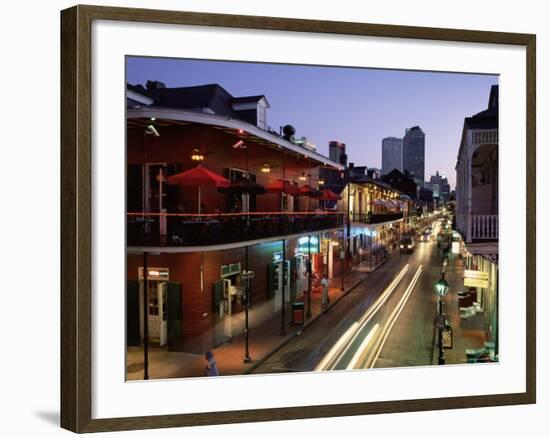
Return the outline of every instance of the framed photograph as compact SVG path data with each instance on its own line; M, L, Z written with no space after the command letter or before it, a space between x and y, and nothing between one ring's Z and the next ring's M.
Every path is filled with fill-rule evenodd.
M61 12L61 427L77 432L87 432L281 420L535 403L536 364L535 283L535 35L374 24L88 6L76 6Z

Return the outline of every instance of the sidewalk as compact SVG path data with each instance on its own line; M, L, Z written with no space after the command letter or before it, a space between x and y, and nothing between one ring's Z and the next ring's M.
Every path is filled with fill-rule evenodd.
M443 300L443 313L447 315L447 320L453 331L453 349L444 349L445 364L462 364L467 363L466 353L466 349L477 349L484 346L485 338L483 327L484 315L480 314L474 316L463 320L460 315L458 296L458 292L464 290L464 268L463 264L456 255L450 254L445 277L449 284L449 291L447 295ZM437 365L438 349L438 335L436 328L433 363Z
M322 308L321 301L321 293L311 292L311 318L305 318L305 323L300 325L292 324L291 320L292 316L290 302L285 308L285 333L281 335L282 318L280 311L258 324L254 324L254 311L259 309L251 308L249 312L249 354L252 362L244 363L245 349L245 336L243 332L233 337L231 341L212 349L215 358L221 375L237 375L250 373L270 355L279 349L299 334L320 316L329 311L337 302L366 278L372 270L363 263L346 272L344 279L344 291L340 287L340 276L332 279L329 291L330 303L326 308ZM165 348L150 347L149 354L149 373L150 379L160 378L203 377L206 363L202 355L169 351ZM141 380L143 376L143 347L129 347L127 353L127 380ZM307 309L307 294L302 299L305 303L305 313Z

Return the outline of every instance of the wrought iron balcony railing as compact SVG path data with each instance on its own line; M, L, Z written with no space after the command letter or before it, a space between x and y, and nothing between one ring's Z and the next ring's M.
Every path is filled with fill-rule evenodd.
M467 244L478 241L494 241L499 239L499 220L498 215L474 215L457 213L456 218L457 228L463 236Z
M367 224L376 224L394 221L398 220L403 218L403 212L398 212L394 213L353 213L353 222L359 222Z
M202 215L196 214L144 213L127 213L127 246L197 246L223 244L327 230L342 227L344 223L344 214L336 212L270 212L206 214Z
M471 228L471 240L498 240L499 225L498 222L498 215L472 215L470 224Z

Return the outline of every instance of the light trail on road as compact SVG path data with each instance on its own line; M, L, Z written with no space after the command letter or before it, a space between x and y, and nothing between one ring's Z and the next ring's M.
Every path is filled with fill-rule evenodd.
M357 365L368 345L378 330L380 326L379 324L376 324L370 331L358 349L350 362L346 368L347 369L354 369Z
M383 348L389 334L411 295L414 289L422 272L422 265L420 265L415 274L405 293L401 299L400 303L393 312L386 326L385 334L376 351L374 358L371 362L368 367L372 368L376 362Z
M334 369L339 369L343 358L355 352L353 347L358 341L373 317L382 307L392 294L408 271L410 265L406 264L377 299L371 307L355 322L348 329L332 347L319 364L316 366L315 371L329 370ZM368 335L368 334L361 339L362 344Z

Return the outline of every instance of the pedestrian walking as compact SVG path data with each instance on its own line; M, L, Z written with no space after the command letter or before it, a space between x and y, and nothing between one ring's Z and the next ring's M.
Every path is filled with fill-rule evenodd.
M322 292L322 306L324 307L328 305L330 301L329 300L329 281L326 277L321 280Z
M216 361L212 352L208 351L205 355L205 360L206 358L207 364L205 370L205 375L208 376L220 376L219 371L217 367Z

